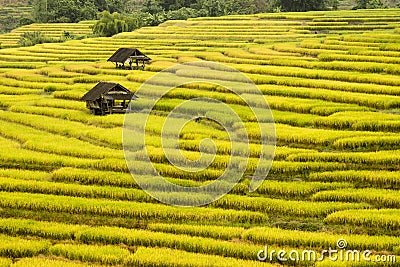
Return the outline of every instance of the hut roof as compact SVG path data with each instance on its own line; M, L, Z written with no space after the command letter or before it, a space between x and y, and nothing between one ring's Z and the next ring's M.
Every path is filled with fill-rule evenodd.
M109 82L99 82L94 88L84 95L81 99L83 101L94 101L98 99L102 96L106 98L118 100L130 100L134 99L135 100L139 98L133 93L128 90L128 89L117 83Z
M121 48L117 50L107 61L112 62L116 62L123 63L125 62L131 57L135 59L146 60L144 61L148 61L152 60L137 49L133 48Z

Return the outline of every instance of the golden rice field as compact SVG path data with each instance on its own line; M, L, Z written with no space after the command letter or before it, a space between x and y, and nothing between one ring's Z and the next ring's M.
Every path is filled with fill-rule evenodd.
M377 10L266 14L193 19L186 21L169 21L157 27L149 27L107 38L93 38L22 48L0 49L0 266L276 266L287 265L314 266L383 266L373 262L290 261L282 264L276 256L269 262L257 261L257 253L266 246L277 251L314 249L319 254L330 247L335 248L339 239L345 239L349 250L372 250L375 260L380 256L400 256L400 9ZM171 182L186 186L202 186L219 177L228 164L232 150L225 132L214 125L203 121L192 122L182 129L180 145L185 157L197 159L200 139L213 138L219 151L210 167L200 173L184 172L172 167L161 150L160 126L168 113L185 100L198 97L210 97L229 104L240 116L249 134L251 153L244 177L229 194L205 207L185 208L163 205L142 191L129 172L122 149L123 115L93 116L78 99L100 81L113 81L135 91L148 79L158 72L174 65L199 60L212 61L228 65L244 73L259 87L270 106L275 119L277 144L274 161L266 181L253 193L248 192L249 180L261 153L258 123L250 109L235 95L217 86L189 83L170 92L155 108L149 127L149 140L146 144L149 155L157 170ZM106 60L120 47L138 48L154 60L144 71L120 70ZM10 47L14 36L28 28L57 34L62 30L86 31L87 24L29 25L10 34ZM138 147L136 168L146 168L141 162L144 147ZM176 75L184 82L196 73L180 71ZM253 94L244 87L242 95ZM165 78L158 86L170 82ZM388 262L385 266L399 266Z
M19 28L15 29L8 33L0 34L0 43L2 48L6 48L19 47L18 42L23 34L27 32L40 32L47 37L57 40L64 38L64 31L74 35L77 37L84 37L92 34L92 30L90 27L95 23L92 21L83 21L78 23L62 23L46 24L36 23L29 25L23 26Z

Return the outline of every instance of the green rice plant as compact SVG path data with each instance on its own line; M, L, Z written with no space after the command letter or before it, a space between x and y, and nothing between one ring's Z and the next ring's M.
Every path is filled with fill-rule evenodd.
M88 228L88 226L82 225L58 224L50 222L45 222L30 220L20 219L6 218L0 220L0 232L7 235L16 236L33 236L42 238L46 239L57 240L74 240L76 232L84 230Z
M107 128L122 127L124 123L125 115L126 114L113 114L113 116L95 116L90 118L87 122L87 124L97 126L103 128Z
M233 153L234 156L247 156L247 151L246 144L238 142L232 142L232 143L227 141L213 140L217 148L217 155L230 155ZM187 151L200 151L200 144L199 140L180 140L179 144L181 148ZM260 157L261 151L261 146L257 144L250 144L250 157ZM214 145L202 143L202 148L204 153L214 153ZM157 140L154 138L152 143L148 143L149 146L161 147L161 140ZM165 149L167 145L166 144L167 140L163 139ZM231 144L233 143L235 148L232 152ZM173 144L171 147L173 148Z
M314 30L319 31L323 30L334 31L332 30L341 31L348 31L352 30L361 31L384 29L394 29L395 27L391 25L346 25L342 25L340 26L310 26L298 27L298 29L309 30Z
M35 221L22 219L0 219L0 230L11 235L27 235L41 237L45 236L51 239L58 240L63 237L67 240L73 237L76 241L91 244L94 242L98 244L113 245L141 246L156 247L175 248L191 252L232 257L242 259L249 259L256 260L256 256L253 251L258 251L260 247L248 244L237 243L201 237L192 237L187 235L164 233L160 233L143 230L112 227L93 227L82 225L72 225L60 223ZM235 229L230 226L223 229ZM73 250L79 246L74 245ZM64 245L55 245L60 246L64 249ZM81 256L86 252L81 252Z
M234 247L232 243L210 239L206 239L202 240L186 236L177 236L169 234L157 233L149 232L141 230L132 230L120 228L102 227L96 227L76 226L57 223L41 222L28 220L10 219L2 219L0 222L0 229L10 234L44 236L55 238L62 237L61 233L65 233L64 238L68 239L72 236L76 236L80 241L89 242L94 241L109 244L119 244L123 243L129 245L136 245L141 244L149 246L162 246L171 247L175 244L184 249L190 251L196 250L206 246L208 240L212 248L223 247L227 253L233 253L226 249ZM57 245L54 247L50 248L50 252L57 251L56 255L67 252L64 245ZM72 254L78 247L75 245L66 245L72 246ZM107 235L110 231L117 234L113 237ZM59 235L55 236L49 233L57 234L56 229L60 230ZM219 255L222 251L216 251L213 254ZM246 248L243 244L238 246ZM178 237L186 237L184 240ZM240 252L238 249L236 253ZM92 253L96 255L98 253ZM61 252L59 251L61 247ZM85 255L89 257L90 255Z
M56 78L71 78L80 77L84 75L77 73L71 73L65 72L62 66L54 66L50 67L46 66L43 66L42 68L35 70L34 74L35 73L38 74L45 76ZM62 53L61 49L58 53Z
M4 76L7 78L13 79L19 81L24 81L34 83L62 83L67 84L72 82L69 78L58 78L44 77L40 75L35 74L34 71L30 70L18 70L16 71L8 71Z
M49 255L59 256L67 258L71 260L78 260L84 262L95 262L103 264L112 265L120 264L124 262L126 258L132 254L128 250L115 246L107 245L109 246L87 245L65 244L56 244L56 245L49 247Z
M107 166L107 161L98 161L94 160L77 158L66 156L56 155L47 153L31 151L32 150L23 149L15 147L15 143L9 141L5 143L10 146L5 148L4 144L0 154L1 162L0 167L5 168L18 168L40 170L44 170L46 171L55 169L55 168L64 166L65 167L81 167L86 168L91 166L95 167L108 168L112 168L112 166Z
M0 128L0 134L8 138L21 142L23 148L62 155L89 158L118 158L122 159L124 158L123 154L118 151L107 148L96 146L92 144L75 139L52 134L17 124L2 121Z
M160 247L177 249L195 253L201 253L226 257L230 257L238 259L251 260L257 260L256 252L260 250L260 246L239 243L235 243L227 241L215 240L210 238L196 237L192 237L184 235L177 235L165 233L156 233L147 231L112 227L97 227L90 230L80 232L78 235L78 240L85 243L94 242L113 244L123 244L132 246Z
M363 189L340 189L329 191L319 192L312 196L312 200L317 201L329 201L352 202L361 202L368 203L376 207L395 208L400 208L400 197L397 191L371 188L365 188Z
M155 106L154 110L165 112L170 112L177 106L185 102L183 99L199 98L204 97L208 97L212 99L219 99L220 101L229 103L229 107L244 121L256 121L267 122L272 121L271 115L265 112L261 112L260 108L254 108L254 110L259 111L261 116L256 117L252 110L244 103L242 99L227 93L219 93L217 98L214 93L210 94L209 90L202 87L204 89L198 90L178 89L182 92L183 96L175 95L173 99L169 98L158 101ZM226 110L219 103L205 102L200 105L188 106L179 109L184 113L194 115L205 114L209 117L214 116L222 125L231 126L235 121L228 116L226 116ZM300 119L300 115L287 112L280 112L276 111L274 120L282 120L286 121L289 120L293 123L304 123L303 115ZM148 101L141 99L134 105L134 109L139 110L147 109ZM177 90L173 90L174 95ZM230 104L236 102L239 104ZM191 94L192 91L196 93ZM171 97L169 94L167 97Z
M99 52L99 57L98 57L94 55L83 55L81 56L73 54L59 54L55 51L48 50L43 52L39 51L35 51L36 48L32 48L30 52L31 57L32 61L43 61L48 62L53 60L56 61L62 61L67 62L65 61L81 62L79 63L86 62L95 62L102 56ZM13 56L21 61L25 61L23 57L22 57L24 52L20 50L16 50L12 52ZM0 55L0 59L1 57L4 61L5 60L9 59L8 55ZM103 60L107 59L107 55L103 55Z
M42 64L53 59L53 58L50 57L30 56L25 55L24 57L21 53L21 55L1 54L0 55L0 60L3 61L11 61L24 63L27 62L39 62Z
M111 186L122 187L131 189L132 188L138 189L139 188L131 174L127 173L104 171L88 170L84 169L66 168L61 168L52 173L51 180L55 182L70 183L78 183L84 185L97 185L103 187ZM167 180L174 184L177 184L186 187L198 187L204 184L202 183L193 181L185 179L183 180L172 178L165 177ZM161 191L171 190L172 188L167 186L161 185L154 183L154 177L149 176L147 179L148 183L148 186L150 186L154 189ZM120 189L121 193L125 190ZM141 192L138 196L142 196Z
M276 146L275 157L276 160L281 160L286 159L289 155L301 153L316 153L319 151L312 149L307 149L297 148L286 146Z
M30 95L30 96L39 94L43 92L41 89L31 89L19 88L8 86L6 86L0 85L0 92L2 95L21 96L26 95Z
M310 232L294 230L288 230L276 228L262 227L255 227L245 231L241 238L259 244L274 244L279 246L302 247L308 247L316 249L324 249L329 247L333 248L337 247L337 240L344 239L347 241L348 245L347 249L367 250L382 251L389 251L393 252L395 247L400 241L399 237L389 236L350 235L344 235L321 232Z
M322 129L305 128L297 127L281 124L275 124L276 129L277 133L277 141L284 144L293 143L307 144L321 146L330 146L337 140L345 138L357 137L358 138L375 137L375 138L387 136L395 136L394 134L381 132L374 133L372 132L348 131L342 131ZM256 132L257 127L260 127L255 123L245 123L246 128L249 134L249 138L252 140L260 140L261 137L259 133Z
M372 43L399 43L399 39L398 36L392 34L387 32L381 32L377 34L366 33L361 36L353 35L347 35L343 36L343 40L346 40L352 42L362 42L364 41ZM390 17L393 19L393 16Z
M81 89L79 90L60 91L53 92L55 93L51 94L57 99L70 100L79 101L81 98L86 92L86 90Z
M156 39L161 40L168 39L172 36L170 34L165 32L159 33L154 33L149 32L143 33L134 32L129 34L129 39ZM229 43L229 41L242 41L242 42L254 39L254 36L249 33L244 35L239 35L232 33L227 33L219 36L219 40L226 42L224 43ZM211 33L201 33L197 32L199 33L195 35L184 35L186 34L178 35L173 36L176 40L189 38L194 40L205 41L209 41L216 36ZM126 33L118 34L118 38L127 37ZM271 35L271 37L278 37L282 35L275 36Z
M398 122L393 120L386 121L380 120L382 121L377 120L373 121L369 121L359 120L360 121L354 123L352 126L353 129L358 130L382 131L391 132L398 132Z
M82 76L73 78L73 83L89 84L94 86L96 84L102 81L107 80L112 80L116 79L116 77L111 75L84 75L86 76Z
M367 137L364 136L360 137L355 137L345 138L337 140L333 143L333 147L339 150L343 150L350 149L353 151L361 150L368 151L376 151L386 149L394 149L399 148L400 142L400 138L396 136L390 136L380 137L382 136L374 137Z
M0 266L3 267L8 267L12 265L13 261L11 259L7 258L0 258Z
M44 107L26 106L14 106L10 108L10 111L15 112L33 114L40 115L44 115L52 117L81 122L86 122L89 118L90 120L90 115L81 111L61 108Z
M373 210L349 210L336 212L327 216L324 221L329 224L342 224L355 226L359 226L371 228L377 228L391 230L400 230L400 218L398 209L381 209L379 210L375 209Z
M272 50L262 50L261 54L257 53L253 53L253 51L260 51L258 50L251 50L247 51L240 49L232 49L225 52L224 55L230 57L244 59L249 59L262 60L267 62L259 62L260 65L265 65L266 63L270 64L274 62L275 63L279 64L278 60L283 60L284 62L288 62L291 60L295 60L296 62L297 58L293 55L288 54L286 55L284 54L282 55L278 53L273 53L274 51ZM266 54L266 51L270 52ZM303 62L309 62L307 60Z
M251 267L262 266L276 266L271 264L254 261L240 260L232 258L195 253L191 253L174 249L160 248L151 248L139 247L135 254L129 257L128 262L136 266L146 266L163 267L167 266L184 267L203 267L207 266L230 267L238 267L247 266Z
M3 257L12 258L31 257L39 255L47 251L51 244L48 240L35 240L21 239L17 237L12 237L1 235L0 238L1 241L0 246L0 255Z
M231 157L227 155L217 155L205 153L201 154L200 152L190 151L181 150L172 148L172 149L164 147L165 148L158 148L147 146L146 151L142 151L134 153L132 153L132 159L140 161L141 160L145 160L148 156L153 163L162 163L167 164L171 161L179 165L185 164L188 158L192 163L188 162L187 167L191 167L195 168L199 166L208 166L217 169L223 169L227 168ZM247 159L236 155L235 160L245 161Z
M384 109L388 109L400 105L398 99L394 96L358 93L334 91L318 88L314 89L305 87L294 87L280 86L268 85L266 86L260 86L260 88L264 94L274 96L291 97L294 99L298 98L307 99L318 99L326 101L338 103L357 104L358 106L352 105L348 105L346 109L350 112L350 110L369 111L366 107ZM323 110L323 106L321 106L321 110ZM364 106L363 108L359 106Z
M398 86L400 82L396 81L395 75L374 74L367 73L369 74L342 71L324 70L307 69L295 67L260 66L255 67L254 65L239 64L234 67L241 71L249 74L248 76L257 84L268 84L269 80L262 75L281 76L303 78L307 79L324 80L361 83L369 83L381 85Z
M72 214L81 213L91 215L96 215L116 217L122 217L127 216L140 220L150 220L155 219L169 221L216 221L239 222L252 222L256 223L265 220L267 216L257 212L252 212L228 210L203 208L182 209L158 204L142 203L122 201L114 201L98 199L89 199L74 197L58 196L54 196L38 194L16 193L10 193L0 192L1 197L0 204L3 208L13 208L30 210L35 211L60 212L68 212Z
M380 46L379 49L383 51L396 51L396 52L400 51L400 47L399 44L384 44Z
M42 63L33 63L35 62L30 63L12 62L6 62L2 61L1 63L0 61L0 68L21 69L39 69L46 66Z
M299 67L309 69L341 70L344 71L354 71L374 73L381 73L396 74L400 72L399 68L395 65L385 63L398 63L394 60L387 60L382 62L372 62L369 64L365 64L365 62L356 62L361 60L359 59L355 61L351 62L351 58L349 58L349 62L345 61L347 55L337 54L321 54L317 57L324 62L312 61L303 59L301 60L291 57L286 58L282 57L277 59L269 59L269 65L282 66Z
M380 73L395 74L393 75L400 73L400 69L395 65L391 64L381 63L370 62L369 64L365 64L365 62L350 62L337 61L333 62L328 62L320 63L316 64L315 68L321 69L334 70L355 71L373 73Z
M256 197L250 197L230 195L226 195L226 196L212 203L211 206L227 209L246 210L256 211L274 215L287 215L307 217L324 217L329 214L339 210L358 209L362 209L370 207L368 204L358 203L317 202L297 201L277 199Z
M308 99L295 98L291 97L271 96L266 96L265 98L272 109L287 111L298 113L303 113L314 114L324 116L330 115L337 112L348 110L353 110L351 109L355 107L353 105L337 103L320 100ZM249 95L244 95L253 101L250 103L257 105L257 102L262 100L256 98L256 96L252 97Z
M38 267L48 266L59 267L76 267L74 266L83 267L99 267L99 265L95 265L86 263L82 263L75 261L69 261L61 259L56 259L40 257L36 257L32 258L23 258L12 264L13 267L25 267L23 266Z
M312 56L316 57L320 54L326 52L324 53L332 52L332 50L324 49L315 49L300 47L298 46L294 43L280 43L276 44L273 44L272 47L273 50L279 52L286 53L299 54L308 56ZM335 53L339 53L342 51L335 51ZM344 52L345 51L341 52L344 53Z
M110 70L97 68L97 65L93 64L89 65L80 63L81 64L75 64L65 65L64 69L68 72L80 73L84 74L93 75L102 74L111 75L122 76L126 76L127 72L125 70L121 70L111 69ZM70 58L70 61L78 60L78 62L80 58L76 57L78 58ZM93 56L94 61L98 61L98 58L94 57Z
M35 101L35 106L44 107L60 108L73 110L86 111L87 109L84 103L75 101L66 100L50 98L42 98L39 100Z
M168 121L168 128L164 129L163 128L166 118L161 116L150 115L149 119L147 121L145 131L151 133L156 136L160 136L162 133L164 137L175 136L176 134L176 130L173 125L180 128L183 122L184 127L179 134L181 139L196 139L195 136L198 139L202 137L207 138L213 138L221 140L229 140L229 136L227 132L215 128L215 127L193 121L189 121L189 123L186 119L178 118L170 118ZM146 118L144 114L136 114L135 117L130 118L130 119L125 126L131 127L135 130L143 130L143 126L141 122L144 118ZM137 118L137 120L133 120L132 118Z
M358 98L362 97L362 94L344 94L343 92L365 93L372 94L382 94L375 96L381 99L385 99L389 93L391 95L396 95L399 91L398 87L373 84L364 84L352 82L351 83L347 82L335 81L335 83L326 80L297 78L293 77L289 80L285 78L276 76L268 76L264 75L263 77L258 76L256 77L261 79L266 83L263 85L259 85L260 88L265 88L265 93L273 85L277 85L289 87L299 87L303 90L306 90L308 96L312 89L329 89L323 91L328 93L330 98L338 93L333 91L339 91L345 97L341 100L334 100L337 102L343 102L343 100L350 101L354 101L348 103L354 103L355 100L346 100L351 98L348 96L354 96ZM371 106L376 101L370 99L369 103L364 94L363 105ZM379 106L375 103L375 107L384 109L386 107L390 107L393 103L384 104L378 102ZM391 102L395 101L396 99L392 97ZM288 96L292 90L287 93ZM280 87L276 87L273 89L277 89ZM336 99L340 99L342 98L336 97ZM331 90L330 94L328 90ZM287 96L284 93L283 96ZM325 99L329 101L329 99Z
M314 120L314 124L319 127L326 127L340 129L351 129L365 131L377 131L394 132L398 132L399 123L400 123L398 115L392 114L387 114L379 112L340 112L327 117L320 117Z
M28 170L14 169L0 169L0 177L6 178L5 177L23 180L44 181L49 181L52 175L50 173L46 172Z
M122 147L122 128L111 128L105 129L84 124L79 122L71 121L59 118L54 118L42 115L23 113L1 112L0 116L2 120L18 123L51 133L58 134L83 140L97 145L108 146L112 148L119 149ZM68 114L65 110L61 112ZM94 121L97 119L91 119Z
M73 51L71 52L65 50L60 53L56 50L44 49L39 48L41 47L32 47L34 48L29 48L26 50L30 50L31 54L41 56L53 56L53 60L62 61L70 61L83 63L81 62L97 62L100 58L101 60L105 60L109 57L109 52L98 51L86 52L81 51L81 53L77 53Z
M355 49L350 51L351 54L342 54L326 53L322 53L318 55L318 59L322 61L328 62L335 61L358 62L374 62L383 63L398 64L400 63L400 59L394 57L372 56L375 55L379 55L379 51L370 51L369 55L363 55L363 53L368 53L366 52L360 52L364 50L359 51ZM388 64L388 68L390 65Z
M203 97L207 97L213 99L219 100L226 103L231 104L242 104L243 100L239 97L231 94L225 94L217 92L207 92L196 90L179 89L175 89L171 91L170 91L167 96L168 97L176 99L190 99Z
M350 47L358 46L361 48L370 48L374 50L381 45L373 42L370 42L370 40L362 39L356 41L358 42L350 41L346 40L344 36L343 38L337 39L326 39L324 42L325 45L331 45L335 46L340 45L345 47L352 46Z
M177 62L166 61L168 60L164 60L162 61L153 61L151 65L146 66L146 71L155 72L159 72L164 70L177 64L175 63ZM180 57L180 59L182 63L185 62L190 59L190 61L196 61L200 60L196 58Z
M43 89L44 85L43 82L39 81L35 82L27 81L19 81L12 78L3 77L0 82L1 85L8 86L17 87L23 89ZM57 83L49 83L46 85L51 85L58 88L59 87L65 87L66 85L67 84Z
M210 225L196 225L174 224L155 223L151 223L147 225L147 229L151 231L168 233L177 234L183 234L191 236L207 237L210 238L226 240L239 239L245 230L244 228L238 227L208 226Z
M28 105L37 100L41 98L41 96L37 95L38 96L30 95L1 95L0 98L0 106L3 108L7 108L16 105Z
M399 164L400 156L398 150L393 150L389 151L367 152L364 153L360 152L333 153L335 152L325 152L310 154L302 154L292 155L287 158L287 160L301 162L317 161L318 162L336 162L361 165L380 165L382 170L397 170L396 166Z
M217 155L231 155L233 151L233 156L246 156L247 152L246 144L238 142L232 142L221 140L213 140L217 148ZM284 159L288 156L292 154L303 153L316 153L316 150L308 149L293 148L287 147L277 146L275 152L274 159L279 161ZM181 148L187 151L200 151L200 144L199 140L180 140L179 144ZM250 158L259 158L261 154L261 145L254 143L249 143L250 151ZM157 147L161 147L161 140L157 140L156 141L156 137L147 143L147 145ZM202 147L205 153L213 153L213 146L209 146L204 143ZM231 143L236 149L232 151Z
M363 56L368 56L375 57L378 61L380 57L383 62L385 59L390 61L390 58L395 58L399 56L400 54L399 52L389 51L377 51L373 50L357 49L351 49L353 50L349 50L349 54L352 55L360 55L360 56L362 60Z
M117 172L111 172L95 170L85 169L81 169L66 167L68 168L61 168L55 171L51 175L51 180L55 182L66 183L78 183L84 185L115 186L129 188L138 188L138 186L133 178L131 174L127 173Z
M379 188L388 188L399 187L400 183L400 177L398 172L384 171L363 171L350 170L346 171L325 172L317 173L311 173L308 178L308 179L312 181L331 182L349 182L357 184L365 184L372 185Z
M333 183L311 182L307 182L287 181L289 182L282 181L266 180L255 192L266 197L277 197L290 199L303 198L310 196L318 192L328 190L339 190L343 188L350 188L353 186L348 183L339 183L331 182ZM325 201L330 201L329 199ZM341 202L346 202L345 200Z
M337 171L344 170L349 168L346 164L334 162L302 162L274 161L270 170L271 174L284 178L288 176L300 176L304 177L310 172L333 171L333 170ZM249 159L248 171L255 171L257 167L265 171L269 170L270 165L268 161L259 163L258 160Z
M313 39L315 40L305 40L301 42L301 47L312 49L323 49L337 52L338 51L346 51L350 49L358 48L361 47L357 44L350 45L330 44L321 43L320 41ZM373 49L378 50L378 46L374 47L369 47L369 49Z
M279 56L295 56L298 54L292 53L284 53L276 51L271 48L267 47L253 46L254 47L249 47L248 50L251 53L260 55Z
M20 144L14 141L4 138L0 136L0 143L4 149L16 149L20 147Z
M184 171L172 165L160 164L154 163L153 165L160 175L164 177L171 177L179 179L185 179L195 181L203 182L208 181L215 180L219 178L223 175L224 171L225 170L207 168L207 169L200 171L196 168L189 169L189 171ZM138 172L144 168L140 165L141 161L134 164L130 164L131 168L135 168L135 172Z
M10 178L0 178L0 190L8 192L19 192L36 193L53 195L57 195L90 198L101 198L132 201L143 202L155 202L157 201L141 190L101 186L88 186L82 185L47 182L19 180Z

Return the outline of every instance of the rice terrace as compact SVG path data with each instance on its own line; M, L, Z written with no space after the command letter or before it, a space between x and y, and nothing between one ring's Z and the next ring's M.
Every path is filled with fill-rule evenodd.
M160 267L227 266L400 266L400 100L400 8L346 10L336 10L258 13L192 17L187 19L168 19L154 26L146 25L107 36L92 34L92 30L105 30L94 19L40 23L36 21L0 35L0 266L155 266ZM229 193L205 205L189 190L209 185L220 177L232 162L232 158L242 160L235 168L245 171L238 182ZM134 162L129 163L124 152L126 119L125 111L139 119L148 111L148 121L144 128L135 121L129 121L129 131L146 131L145 145L133 140L129 145ZM232 142L226 128L238 129L238 124L218 108L225 103L239 117L248 133L238 131L239 141ZM199 118L184 123L184 117L168 115L190 99L214 99L199 105L185 105L185 110ZM209 166L199 172L173 166L170 158L181 162L207 162ZM149 195L132 175L132 171L146 177L145 184L162 194L162 201ZM171 184L160 184L150 175L151 171L143 161L148 157L159 175ZM267 177L253 193L249 190L255 170ZM146 109L148 100L158 96L161 89L175 87L162 97L150 111ZM261 160L265 149L263 141L272 139L273 154ZM240 92L236 94L209 79L237 86ZM47 40L29 45L20 38L30 38L46 36ZM181 198L192 201L198 205L168 205ZM272 125L271 136L262 136L261 129ZM252 87L238 78L239 72L253 82ZM128 53L108 61L122 47ZM172 184L191 189L186 191L171 191ZM172 128L179 129L177 144L173 142ZM25 13L32 8L23 3L20 8ZM144 83L148 86L147 95L140 92ZM263 116L256 116L248 104L254 107ZM259 88L261 95L254 94L253 85ZM246 136L249 140L248 149L242 141ZM270 109L263 109L263 100L268 103ZM222 184L213 187L217 192Z

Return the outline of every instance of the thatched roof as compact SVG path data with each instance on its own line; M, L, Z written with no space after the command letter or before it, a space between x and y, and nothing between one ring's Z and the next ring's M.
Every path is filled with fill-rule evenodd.
M112 62L124 63L125 62L131 57L134 59L137 59L147 61L148 61L152 60L137 49L133 48L121 48L117 50L107 61Z
M81 99L83 101L94 101L98 99L102 96L107 99L122 100L135 100L139 98L133 93L126 88L121 85L117 83L109 82L99 82L94 88L84 95Z

